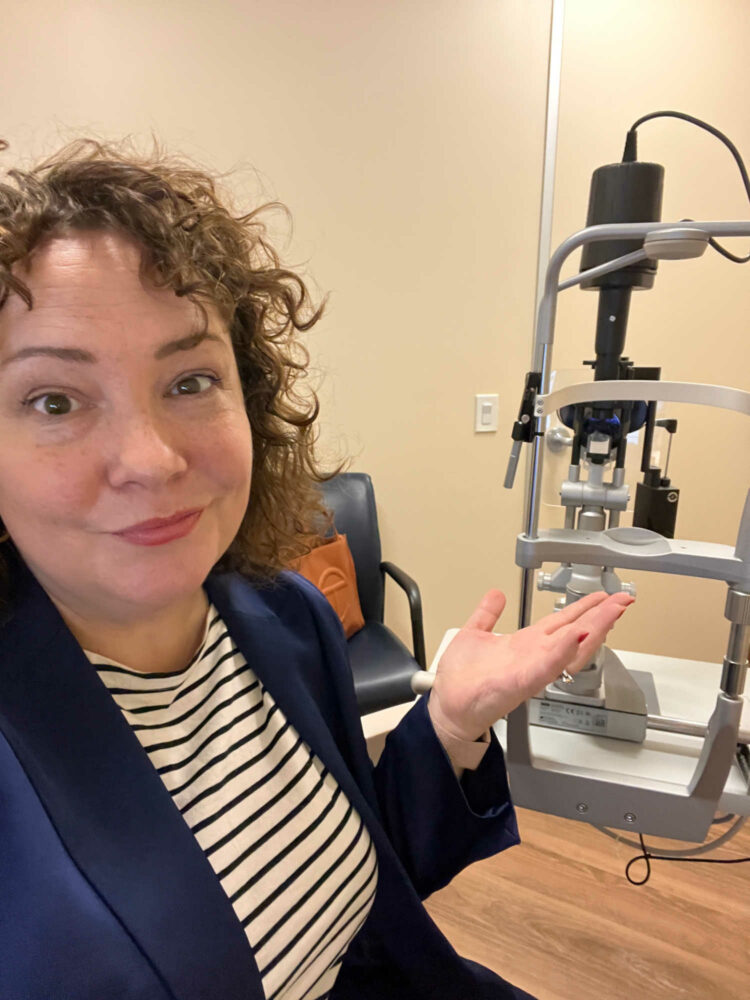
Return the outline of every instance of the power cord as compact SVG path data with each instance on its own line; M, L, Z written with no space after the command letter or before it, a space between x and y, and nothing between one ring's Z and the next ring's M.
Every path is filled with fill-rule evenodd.
M713 859L694 857L714 850L734 837L745 824L747 817L723 816L713 823L723 823L733 819L733 825L720 836L709 842L694 848L675 850L666 849L657 854L650 851L646 846L642 834L638 834L639 842L632 841L604 827L595 827L602 833L627 846L640 849L640 853L628 862L625 869L625 876L631 884L641 886L647 883L651 875L651 860L678 861L685 863L735 864L749 862L750 857L731 859ZM631 867L637 862L642 860L646 862L646 875L640 880L634 879L630 873Z
M651 874L651 860L677 861L685 863L734 864L750 862L750 857L731 859L688 858L684 857L680 858L653 854L646 848L642 834L639 835L642 853L631 859L626 866L625 871L626 877L631 884L639 886L648 882ZM634 879L630 873L631 866L642 859L646 861L646 875L640 880Z
M727 136L715 127L704 121L688 114L676 111L658 111L646 115L638 119L631 127L627 134L622 162L634 162L637 158L637 136L636 131L640 125L650 120L662 117L670 117L686 121L703 129L719 139L729 149L738 166L748 199L750 199L750 178L739 151ZM718 243L712 236L708 244L730 261L737 263L746 263L750 261L750 254L743 257L734 254ZM687 219L683 221L694 221Z

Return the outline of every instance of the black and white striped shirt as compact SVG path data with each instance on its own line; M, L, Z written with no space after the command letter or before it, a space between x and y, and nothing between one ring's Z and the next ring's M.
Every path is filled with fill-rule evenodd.
M234 644L214 606L210 607L203 642L187 668L175 673L141 673L91 652L86 653L138 738L217 875L242 924L257 961L266 997L276 1000L316 1000L329 996L345 952L370 910L378 878L375 851L366 828L331 774L295 731Z

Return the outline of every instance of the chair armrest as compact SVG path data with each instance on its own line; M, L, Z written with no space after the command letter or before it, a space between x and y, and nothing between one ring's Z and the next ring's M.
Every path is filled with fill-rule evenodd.
M413 651L414 658L422 669L426 669L426 662L423 623L421 595L417 583L395 564L384 560L380 565L380 570L391 577L405 592L408 599L411 619Z

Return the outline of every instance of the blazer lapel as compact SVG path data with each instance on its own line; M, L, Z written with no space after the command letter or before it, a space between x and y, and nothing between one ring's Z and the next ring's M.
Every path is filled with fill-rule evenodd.
M16 572L21 577L12 616L0 631L0 728L13 748L73 860L122 923L177 1000L262 1000L264 995L257 967L243 930L213 870L137 740L45 592L22 565Z
M337 686L335 676L321 652L321 640L311 615L302 598L282 585L270 591L271 597L265 599L237 574L222 574L209 577L206 583L208 596L219 612L234 641L261 682L266 687L286 718L331 773L364 821L377 845L382 847L382 829L371 804L361 790L371 781L369 758L366 762L366 773L352 754L344 760L340 746L351 746L351 740L345 733L347 726L360 725L352 688L350 712L342 712L341 699L344 693ZM277 616L272 607L278 600L282 613ZM299 614L294 615L294 600L300 601Z
M317 619L297 587L285 586L283 578L271 590L257 592L237 575L223 574L208 578L205 589L246 660L277 703L281 711L332 774L368 828L378 856L378 885L368 920L348 952L341 996L390 997L395 982L407 996L408 980L397 977L396 969L413 971L415 983L423 980L420 955L431 954L436 961L452 963L456 958L454 950L437 931L426 911L422 908L404 870L399 865L379 817L371 767L363 739L352 686L346 681L344 672L349 669L338 633L322 619Z

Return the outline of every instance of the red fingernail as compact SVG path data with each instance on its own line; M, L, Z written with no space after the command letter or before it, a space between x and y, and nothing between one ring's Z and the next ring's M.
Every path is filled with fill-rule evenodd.
M578 644L582 643L589 635L589 631L584 633L580 634L577 640Z

